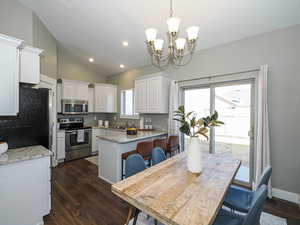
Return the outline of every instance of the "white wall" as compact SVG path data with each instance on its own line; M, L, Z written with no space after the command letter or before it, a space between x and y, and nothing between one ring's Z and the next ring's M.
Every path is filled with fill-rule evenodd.
M101 83L106 82L106 78L105 76L101 76L100 74L93 70L91 64L90 66L82 63L80 59L76 58L72 53L59 44L58 47L58 78L72 79L76 80L80 80L90 82L96 82Z
M217 74L240 71L257 68L261 65L265 64L269 64L270 70L268 83L268 87L271 146L271 159L274 170L272 179L273 185L277 188L296 193L300 193L300 181L299 177L300 165L300 119L299 115L300 109L300 60L300 25L280 30L208 49L196 53L192 62L188 65L180 69L171 72L169 77L178 80L200 77L204 75ZM127 88L133 87L133 80L138 76L156 71L153 67L149 67L137 68L123 73L108 77L107 82L115 84Z

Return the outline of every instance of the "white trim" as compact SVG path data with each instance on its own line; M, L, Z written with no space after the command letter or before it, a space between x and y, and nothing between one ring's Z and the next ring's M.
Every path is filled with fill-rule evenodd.
M2 34L0 34L0 42L2 42L9 45L17 48L18 50L21 47L24 42L24 41L13 37Z
M188 81L190 80L180 82L179 85L180 88L189 88L195 86L215 84L221 83L234 82L246 80L250 80L256 78L258 73L257 71L254 71L250 72L244 72L228 75L223 75L207 77L201 78L200 76L198 80L194 80Z
M57 134L56 130L57 124L57 96L56 98L57 93L57 89L56 84L57 86L57 80L55 79L42 74L40 74L40 83L35 87L42 88L47 88L52 90L52 95L53 93L52 100L52 115L51 117L53 125L52 130L52 149L51 149L54 154L54 155L52 158L52 165L53 167L57 166L58 162L56 156L57 158Z
M108 182L108 183L113 185L115 183L111 181L106 178L105 178L100 175L98 177L103 180L107 182Z
M44 53L44 50L39 48L37 48L30 46L26 46L20 51L23 51L38 54L36 55L40 55L43 51Z
M272 193L273 197L274 197L291 202L295 203L299 205L300 205L300 195L296 193L290 192L283 190L275 188L272 188Z
M141 80L154 77L158 77L160 76L164 77L168 74L164 72L158 72L156 73L148 74L140 76L135 78L135 80Z
M40 74L40 80L46 83L50 84L54 86L56 86L57 82L56 79L50 77L42 74Z

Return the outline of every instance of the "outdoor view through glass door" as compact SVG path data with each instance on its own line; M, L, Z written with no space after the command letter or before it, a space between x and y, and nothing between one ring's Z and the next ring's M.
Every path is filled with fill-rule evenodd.
M253 91L253 85L252 81L242 82L217 84L196 88L188 89L184 89L184 103L186 112L194 111L198 116L200 118L210 114L217 110L219 114L219 120L223 121L226 124L212 129L209 135L210 137L210 142L207 142L206 147L207 152L226 155L231 155L236 158L242 160L242 165L236 176L236 180L239 182L250 185L252 181L252 164L253 145L251 135L251 131L253 127L253 109L252 105ZM185 137L185 144L187 144L187 137Z

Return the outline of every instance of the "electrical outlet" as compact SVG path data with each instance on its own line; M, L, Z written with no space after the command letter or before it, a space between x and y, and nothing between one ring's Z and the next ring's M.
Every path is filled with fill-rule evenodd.
M94 120L97 120L97 118L98 117L94 116Z

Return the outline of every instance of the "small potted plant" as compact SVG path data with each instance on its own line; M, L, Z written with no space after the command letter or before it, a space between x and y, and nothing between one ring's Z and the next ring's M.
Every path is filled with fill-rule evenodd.
M174 120L178 121L181 125L179 129L182 133L190 137L189 140L187 152L187 157L188 155L187 162L188 170L193 173L202 173L202 150L203 144L201 144L201 139L200 141L199 136L204 136L208 142L209 139L208 132L211 127L219 126L225 123L218 120L218 112L216 111L210 116L205 117L198 119L196 113L192 111L192 112L185 113L185 109L184 106L179 106L178 110L174 111Z

